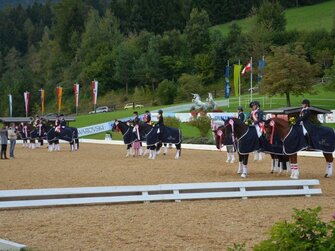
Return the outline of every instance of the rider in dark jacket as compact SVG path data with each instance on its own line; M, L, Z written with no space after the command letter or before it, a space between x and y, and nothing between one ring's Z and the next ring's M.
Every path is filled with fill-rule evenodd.
M156 125L157 126L159 127L157 134L158 132L158 136L159 140L163 141L162 140L165 127L164 124L163 112L164 111L160 110L158 112L157 119L158 117L158 121Z
M245 114L243 112L243 107L242 106L238 106L238 119L240 119L243 123L245 119Z

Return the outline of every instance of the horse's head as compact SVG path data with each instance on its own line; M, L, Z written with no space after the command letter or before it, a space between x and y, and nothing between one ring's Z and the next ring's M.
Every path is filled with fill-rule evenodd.
M248 130L248 126L239 119L235 118L227 118L229 119L225 120L226 134L232 136L230 135L234 134L234 137L239 138Z
M197 94L191 93L193 96L192 102L200 101L200 96Z
M265 136L268 141L271 141L271 134L272 136L274 132L274 128L275 122L273 119L269 119L265 121L264 124Z
M211 124L213 134L213 138L215 142L216 148L220 150L222 146L225 135L225 126L223 121L219 123L212 123L212 126Z
M112 127L112 131L116 131L119 132L120 130L119 126L118 126L120 122L119 120L115 119L115 120Z

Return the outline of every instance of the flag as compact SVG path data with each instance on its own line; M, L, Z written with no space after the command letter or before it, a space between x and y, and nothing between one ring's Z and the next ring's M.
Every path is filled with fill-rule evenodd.
M41 111L43 115L44 112L44 103L45 93L44 89L41 88L40 91L41 105Z
M230 79L229 81L230 76L230 72L229 65L227 65L225 69L225 98L229 98L230 94Z
M29 111L30 94L28 91L27 91L25 92L24 93L24 99L25 105L26 117L28 117Z
M78 108L79 104L79 84L77 83L75 84L74 85L74 91L75 103L75 107Z
M251 70L251 68L252 66L250 61L243 69L242 71L242 75L243 75L247 72L250 72Z
M92 91L93 105L95 106L97 103L98 87L98 81L94 80L93 82L92 80Z
M8 95L9 99L9 114L11 118L12 116L12 95L10 94Z
M262 80L263 76L264 68L266 64L265 59L264 61L264 56L263 59L259 60L258 63L258 71L257 82L260 82Z
M239 65L234 65L234 90L235 96L239 96L239 82L240 74L242 66L243 65L237 64Z
M62 87L58 86L59 87L56 87L57 102L57 106L58 112L59 114L61 110L62 96Z

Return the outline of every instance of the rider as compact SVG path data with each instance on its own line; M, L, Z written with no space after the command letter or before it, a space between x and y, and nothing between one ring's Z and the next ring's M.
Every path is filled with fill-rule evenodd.
M60 116L58 115L56 116L55 125L55 132L59 134L61 129L61 123Z
M312 130L312 126L313 126L310 120L311 113L310 110L310 102L308 99L304 99L302 102L302 108L300 112L299 116L296 121L296 124L300 124L302 126L303 130L303 132L309 145L311 145L311 141L309 135L310 137L310 133Z
M148 111L145 111L145 113L143 117L143 121L147 124L151 125L151 115L150 111L146 110Z
M64 114L60 114L59 120L60 118L60 124L62 128L65 128L66 126L66 120L65 122Z
M245 119L245 116L243 112L243 107L242 106L238 106L238 119L240 119L243 123Z
M158 117L158 121L156 125L157 126L159 127L158 132L157 130L159 140L162 141L162 136L164 132L165 127L164 124L163 112L164 111L160 110L158 112L157 119Z
M261 129L261 125L264 120L263 117L263 112L264 111L260 110L260 104L258 101L254 101L250 103L250 107L252 108L251 114L250 115L254 125L257 131L258 136L259 138L262 134Z

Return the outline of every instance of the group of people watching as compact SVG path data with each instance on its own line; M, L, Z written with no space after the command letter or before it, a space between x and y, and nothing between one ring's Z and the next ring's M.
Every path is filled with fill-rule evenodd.
M15 144L16 146L16 141L18 137L19 133L14 123L11 123L9 127L8 126L4 126L0 129L0 133L1 151L1 158L2 160L9 159L10 158L11 159L15 158L14 154ZM7 156L7 151L8 139L10 143L10 154L9 158Z

